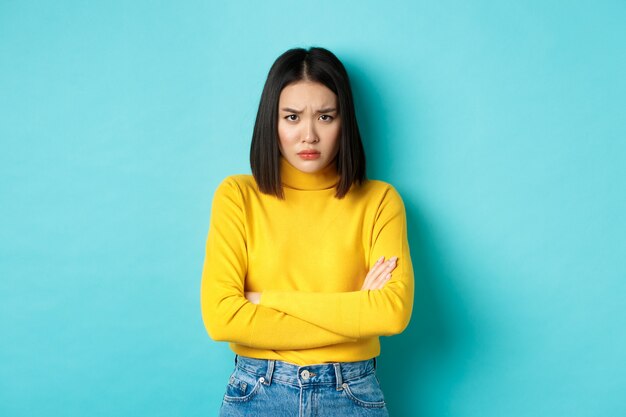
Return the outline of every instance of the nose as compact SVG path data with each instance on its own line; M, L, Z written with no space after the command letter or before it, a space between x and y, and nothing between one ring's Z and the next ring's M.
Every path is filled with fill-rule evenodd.
M319 140L315 127L315 125L313 122L310 122L305 126L305 130L303 138L303 142L310 143L317 143Z

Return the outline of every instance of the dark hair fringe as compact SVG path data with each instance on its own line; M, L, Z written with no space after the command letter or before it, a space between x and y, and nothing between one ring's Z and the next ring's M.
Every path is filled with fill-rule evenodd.
M318 82L324 85L336 94L338 99L338 110L341 117L341 130L338 153L336 159L336 168L340 178L336 188L335 198L344 198L354 183L359 185L366 180L366 165L365 154L356 118L353 98L348 75L343 65L333 53L323 48L313 47L307 50L302 48L290 49L277 58L270 70L262 92L254 128L250 151L250 161L252 173L261 192L283 199L284 195L280 172L280 150L278 144L278 105L281 92L287 85L304 80Z

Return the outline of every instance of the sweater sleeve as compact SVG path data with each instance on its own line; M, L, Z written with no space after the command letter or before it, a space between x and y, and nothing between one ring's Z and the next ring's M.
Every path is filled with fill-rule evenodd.
M329 330L349 337L360 338L385 335L399 334L408 326L413 304L414 282L413 271L408 242L405 209L401 197L391 185L380 203L373 225L371 245L369 253L370 269L381 255L387 259L393 256L398 256L397 266L392 273L392 277L382 289L332 293L271 290L263 291L260 304L283 312Z
M247 256L243 198L238 185L233 179L227 178L218 187L214 195L201 284L201 307L204 324L211 338L217 341L226 341L262 349L304 349L355 341L354 339L320 327L307 321L267 307L251 303L244 297L244 286L247 269Z

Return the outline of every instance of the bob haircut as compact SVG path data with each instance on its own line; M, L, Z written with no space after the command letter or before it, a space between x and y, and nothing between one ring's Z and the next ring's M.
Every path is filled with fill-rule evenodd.
M261 192L274 195L283 200L284 196L280 172L280 152L277 127L278 121L278 105L281 92L286 86L301 81L311 81L323 84L337 95L338 103L338 113L341 118L341 128L338 152L334 163L340 178L336 188L335 198L343 198L348 192L353 184L361 184L366 178L366 166L365 155L356 118L352 93L347 72L343 65L335 55L324 48L314 47L307 50L302 48L290 49L277 58L270 70L264 86L255 123L250 152L250 161L252 173Z

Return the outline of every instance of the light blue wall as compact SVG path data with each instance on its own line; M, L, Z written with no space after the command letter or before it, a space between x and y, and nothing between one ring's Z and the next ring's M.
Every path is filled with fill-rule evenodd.
M273 60L288 47L322 45L336 52L351 73L372 176L393 183L405 197L417 288L412 324L403 335L384 339L379 372L392 415L433 417L626 416L626 332L626 221L626 24L626 4L622 1L509 1L285 2L1 1L0 7L0 416L214 416L233 364L227 345L211 342L202 325L199 307L199 286L212 192L224 175L249 172L247 156L253 121L264 78Z

